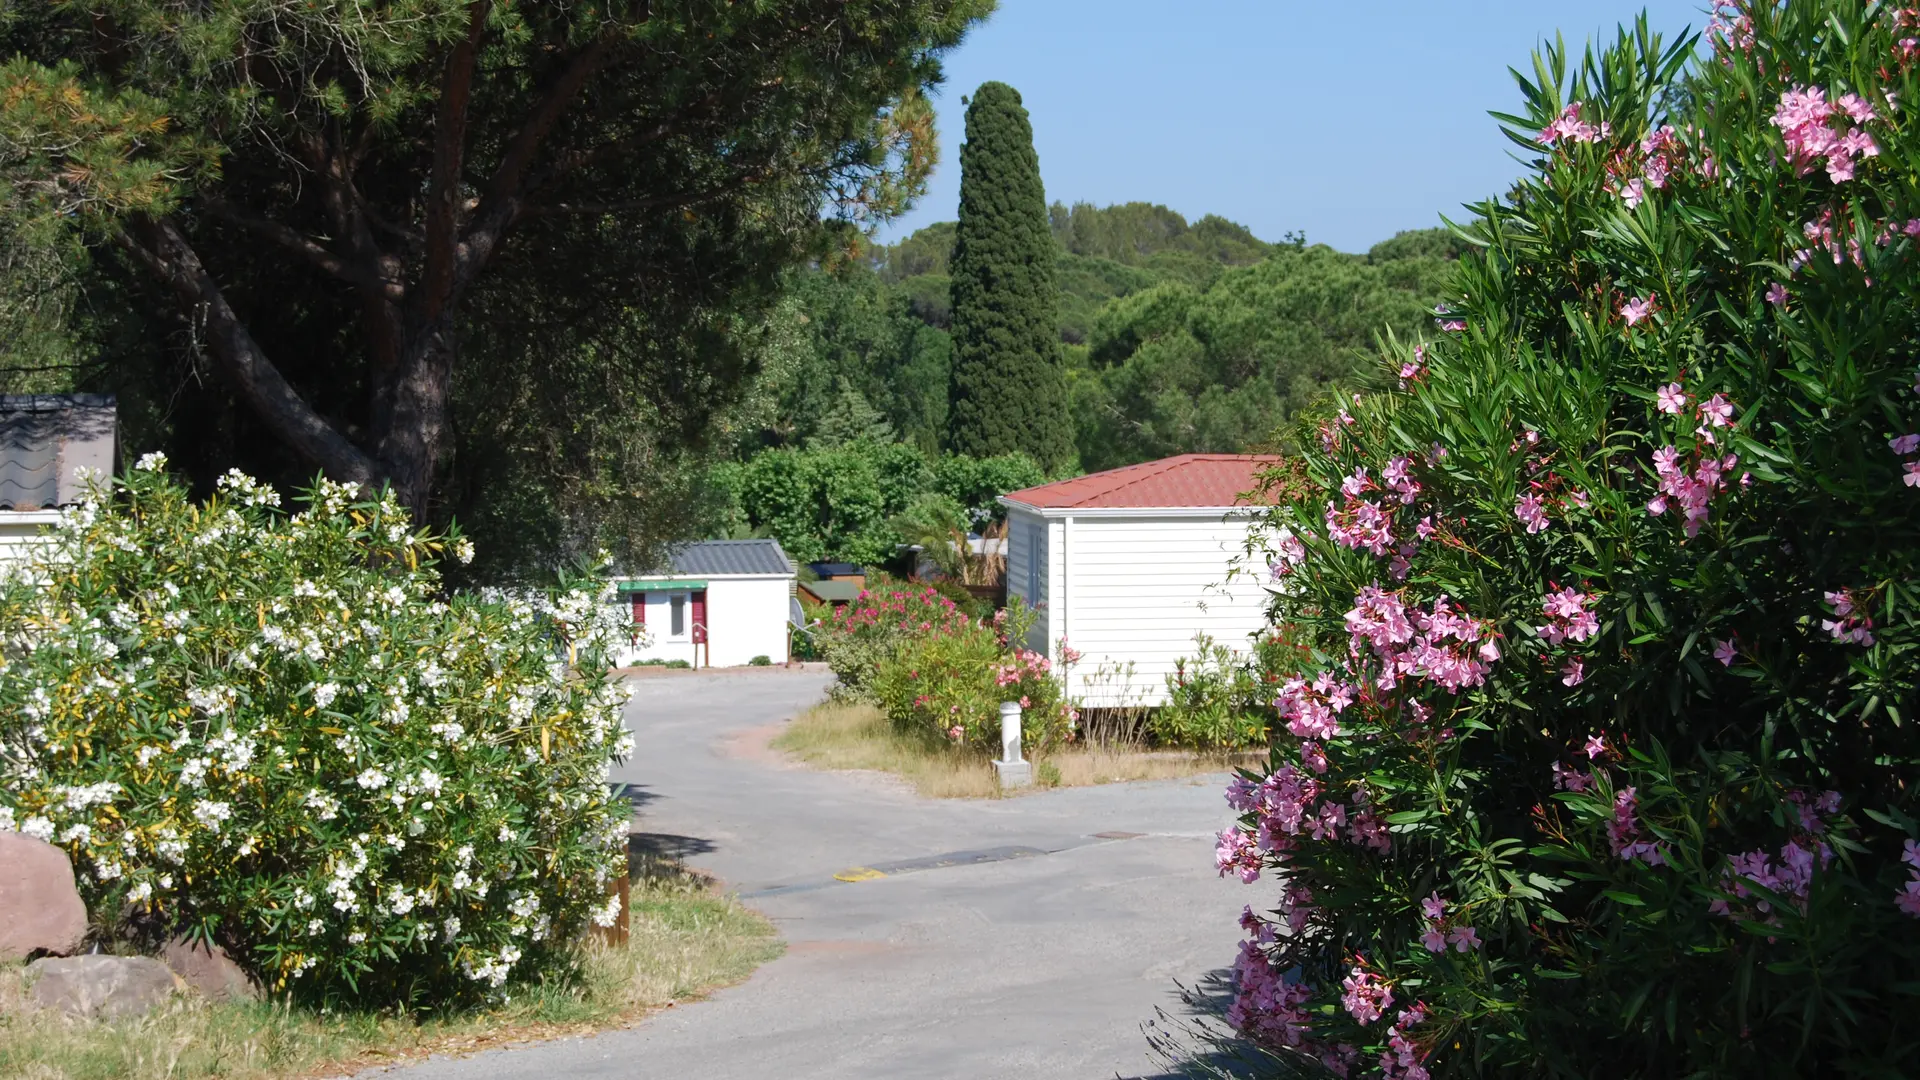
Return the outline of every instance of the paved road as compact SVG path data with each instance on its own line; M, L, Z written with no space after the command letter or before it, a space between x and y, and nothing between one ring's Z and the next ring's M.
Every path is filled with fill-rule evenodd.
M856 1076L899 1078L1106 1078L1155 1074L1140 1027L1161 1007L1180 1011L1174 980L1191 986L1232 959L1238 936L1235 915L1265 891L1218 880L1211 871L1211 836L1227 819L1218 777L1064 790L1007 800L927 801L882 776L824 773L788 766L759 748L770 728L820 699L827 677L813 672L775 671L642 679L628 714L638 741L634 760L615 777L633 783L644 841L717 875L778 925L790 951L741 985L628 1030L396 1070L411 1080L698 1078L705 1080L840 1080ZM891 872L855 884L834 881L834 874L861 865ZM1099 839L1097 833L1137 833L1135 838Z

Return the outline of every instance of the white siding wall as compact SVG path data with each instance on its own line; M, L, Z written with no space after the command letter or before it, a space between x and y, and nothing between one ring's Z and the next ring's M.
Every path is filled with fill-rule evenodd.
M692 665L721 667L746 665L754 656L765 655L774 663L784 663L788 658L789 601L795 579L788 577L764 578L708 578L707 590L708 645L697 650L692 639L692 604L688 599L682 635L672 635L671 596L689 596L688 592L646 592L646 640L639 647L626 650L619 660L623 665L649 660L682 660ZM629 594L619 594L615 601L624 613L631 611Z
M33 548L45 544L43 533L59 520L59 511L53 510L33 511L0 511L0 565L17 563L26 559Z
M1049 620L1051 604L1050 588L1059 578L1055 568L1059 550L1057 539L1059 526L1030 511L1010 507L1007 555L1006 586L1009 599L1017 596L1038 613L1027 639L1027 647L1043 654L1052 653Z
M1165 679L1179 659L1196 654L1195 635L1205 633L1219 643L1246 652L1265 624L1266 591L1244 572L1228 579L1246 540L1249 524L1244 518L1216 519L1170 516L1144 511L1139 516L1078 518L1055 525L1070 568L1061 576L1066 589L1052 600L1057 637L1063 634L1084 657L1072 672L1070 691L1090 706L1151 705L1165 702ZM1122 679L1117 672L1131 662L1131 675Z

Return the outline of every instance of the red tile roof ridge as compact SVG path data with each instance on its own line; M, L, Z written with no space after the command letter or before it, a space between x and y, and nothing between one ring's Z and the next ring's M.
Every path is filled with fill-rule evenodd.
M1212 507L1238 504L1238 496L1254 486L1259 466L1283 460L1278 454L1188 453L1111 469L1008 493L1007 499L1042 508L1151 507ZM1196 473L1192 466L1229 464L1248 466L1225 473L1217 467L1198 470L1198 475L1182 478L1179 472ZM1139 500L1127 497L1131 488ZM1140 490L1144 484L1152 490Z

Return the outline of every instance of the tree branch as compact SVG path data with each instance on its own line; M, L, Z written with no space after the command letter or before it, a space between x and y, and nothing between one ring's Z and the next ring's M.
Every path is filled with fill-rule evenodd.
M379 287L378 272L366 266L352 263L316 241L285 225L248 213L216 196L202 196L196 200L197 207L209 216L242 227L272 240L281 246L301 256L320 270L348 283L362 287Z
M586 84L612 56L613 41L603 36L584 49L549 87L543 97L512 136L460 241L452 289L461 292L490 260L499 243L518 216L524 199L526 177L547 135Z
M239 394L288 445L340 482L354 481L371 486L382 472L373 460L342 435L301 397L261 350L172 218L153 219L141 216L115 237L121 246L171 288L190 321L205 330L212 355Z
M474 67L491 0L475 0L471 5L468 33L448 57L435 119L433 164L428 188L425 229L425 264L415 301L421 323L436 321L445 310L454 290L455 268L459 257L458 231L466 133Z

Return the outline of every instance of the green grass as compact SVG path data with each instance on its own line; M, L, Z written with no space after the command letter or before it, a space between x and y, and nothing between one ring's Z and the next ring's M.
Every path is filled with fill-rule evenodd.
M0 1077L18 1080L246 1080L340 1073L431 1053L461 1054L508 1043L628 1025L657 1010L738 981L784 950L771 925L732 899L716 895L706 881L675 867L645 875L633 886L629 942L620 948L593 941L581 946L575 972L549 984L523 988L508 1002L492 1009L418 1018L372 1013L324 1013L269 1003L213 1005L186 995L141 1019L109 1023L84 1022L29 1008L22 965L0 967Z
M882 771L898 776L927 797L997 797L1002 793L988 753L941 745L897 731L884 714L872 706L826 702L797 717L770 744L810 765L825 769ZM1182 777L1229 770L1237 765L1264 760L1264 754L1145 750L1135 747L1077 746L1048 752L1035 760L1036 789Z

